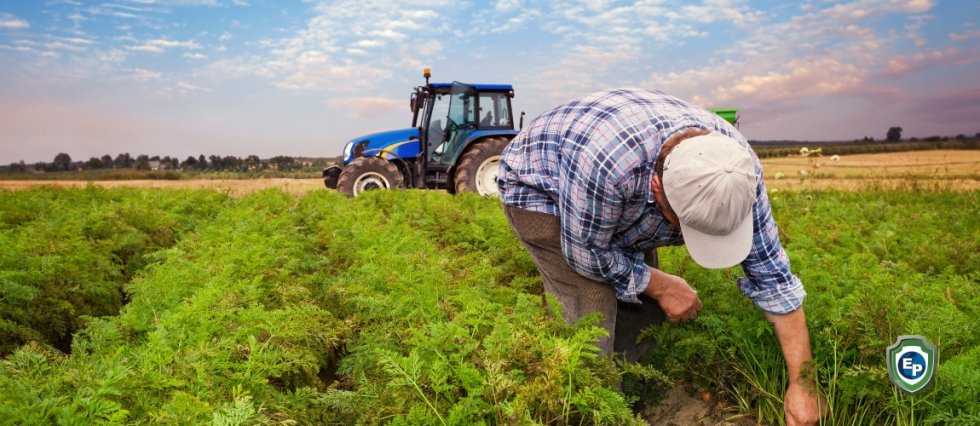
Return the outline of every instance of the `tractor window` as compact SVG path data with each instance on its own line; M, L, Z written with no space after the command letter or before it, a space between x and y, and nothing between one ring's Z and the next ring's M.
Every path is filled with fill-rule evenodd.
M429 155L431 159L434 151L441 153L445 139L446 129L451 96L448 94L436 94L434 101L433 106L428 118L429 120L426 127L428 142Z
M477 104L477 93L473 87L454 81L450 95L443 95L449 99L449 105L443 144L435 148L430 157L432 161L444 164L451 164L458 155L463 143L471 132L477 128L479 122ZM436 117L433 111L433 123Z
M479 95L479 104L480 128L507 128L512 129L511 118L511 114L509 104L509 98L507 93L500 93L486 92Z
M449 118L455 127L464 128L470 128L475 127L478 121L476 117L476 100L473 92L469 90L458 90L454 88L454 92L450 95L452 98L449 110Z

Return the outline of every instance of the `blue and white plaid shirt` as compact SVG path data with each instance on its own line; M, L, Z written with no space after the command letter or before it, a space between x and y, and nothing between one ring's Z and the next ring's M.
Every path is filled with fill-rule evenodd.
M643 261L643 250L649 247L684 244L680 230L665 220L650 188L657 157L665 140L682 129L693 127L723 133L747 147L747 141L734 127L713 113L658 91L623 89L597 92L547 111L536 118L509 144L502 154L498 184L502 202L511 206L558 216L561 224L561 244L563 253L570 266L584 277L614 285L618 300L639 303L637 296L648 286L651 273ZM746 277L738 280L739 289L760 308L771 313L787 313L801 307L806 294L800 280L791 273L789 260L778 239L778 233L764 185L761 165L753 153L758 180L757 195L753 216L754 234L752 249L742 264Z

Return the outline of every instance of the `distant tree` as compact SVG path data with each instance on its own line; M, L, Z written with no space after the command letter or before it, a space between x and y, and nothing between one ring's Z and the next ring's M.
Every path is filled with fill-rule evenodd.
M959 141L965 140L966 137L965 134L959 134L954 138Z
M198 163L197 161L198 167L202 170L203 170L207 169L209 165L207 160L205 156L202 153L198 158Z
M903 130L901 127L894 126L896 127L890 127L887 132L886 140L890 142L897 142L901 140L901 134Z
M195 157L191 156L187 156L189 157L180 165L184 169L193 169L197 168L198 164L198 160Z
M223 165L225 170L241 170L243 161L239 158L234 156L225 156L222 160Z
M151 157L150 156L149 161L161 161L161 157L159 155L155 155Z
M914 137L912 137L908 139L912 142L914 142L918 141L918 138Z
M115 168L132 168L135 162L131 156L128 152L126 153L118 154L112 163Z
M287 156L275 156L270 159L270 163L274 165L277 170L284 171L292 170L298 168L294 158Z
M976 132L975 138L980 139L980 132L978 132L977 134Z
M103 168L113 168L114 164L111 155L105 154L107 155L103 155L100 159L102 169Z
M91 157L84 165L86 169L93 170L102 168L102 161L97 157Z
M70 169L72 162L71 157L66 153L58 153L54 158L52 164L52 169L58 171L67 171Z
M261 159L256 155L250 155L245 158L244 163L244 167L248 170L255 170L260 168L261 164Z
M13 162L8 166L8 170L12 172L25 172L27 171L27 167L24 161L22 160L18 162Z
M149 158L146 154L142 154L136 157L135 164L135 168L139 170L150 170Z

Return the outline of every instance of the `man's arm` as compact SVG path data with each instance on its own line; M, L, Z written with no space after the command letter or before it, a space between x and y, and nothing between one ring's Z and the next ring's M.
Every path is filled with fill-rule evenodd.
M792 312L785 314L778 314L766 313L766 317L773 325L785 360L790 383L784 397L784 409L787 425L813 425L818 421L822 410L826 410L826 401L816 393L812 368L812 358L810 342L804 311L802 307Z

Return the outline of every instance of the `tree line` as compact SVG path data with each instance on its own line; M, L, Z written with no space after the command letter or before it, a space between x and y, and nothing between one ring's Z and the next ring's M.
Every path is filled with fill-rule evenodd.
M74 161L68 153L58 153L51 162L41 162L29 164L22 161L9 164L6 169L12 172L48 172L117 169L194 171L232 171L243 172L268 170L291 171L319 165L326 160L302 161L290 156L277 156L267 159L261 159L256 154L245 157L209 155L189 156L183 161L176 157L166 156L150 156L143 154L134 157L127 153L121 153L114 157L108 154L98 157L92 157L86 161Z

